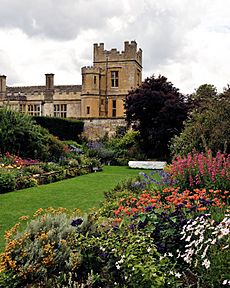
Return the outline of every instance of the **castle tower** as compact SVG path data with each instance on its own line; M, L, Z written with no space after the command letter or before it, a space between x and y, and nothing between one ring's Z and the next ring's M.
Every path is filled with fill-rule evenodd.
M137 52L137 44L134 40L130 43L126 41L124 44L124 51L120 52L115 49L108 51L104 49L104 43L94 44L93 59L93 67L82 67L82 117L110 117L115 118L120 117L124 117L124 100L129 91L138 87L142 81L142 51L140 48Z
M4 75L0 75L0 99L2 100L6 98L6 76Z

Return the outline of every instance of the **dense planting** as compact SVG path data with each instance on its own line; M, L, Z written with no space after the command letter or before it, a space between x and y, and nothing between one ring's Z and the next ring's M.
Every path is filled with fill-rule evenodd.
M202 183L204 187L194 186L188 180L183 188L178 187L184 181L174 173L174 169L181 160L177 158L171 167L167 167L167 172L149 175L142 173L135 181L129 181L119 185L112 191L106 193L106 198L99 210L91 213L87 217L76 211L71 214L63 209L55 210L50 208L46 211L37 210L33 220L23 225L17 225L6 233L7 243L1 261L1 278L0 282L3 287L52 287L55 282L55 287L176 287L200 287L204 288L221 287L230 284L229 269L230 220L229 215L229 190L209 187L209 180L212 176L217 161L221 162L222 175L229 175L229 158L219 153L216 157L212 158L213 162L205 162L211 155L202 156L203 161L209 165ZM188 174L197 172L192 165L186 165ZM183 163L193 163L194 159L189 156L183 159ZM60 267L57 261L64 257L65 266ZM200 155L194 154L199 159ZM61 250L65 251L62 256Z
M37 160L27 159L23 159L19 156L11 155L8 151L0 157L0 194L3 193L26 188L33 187L38 185L50 183L88 173L93 171L94 166L100 167L100 163L96 160L87 158L86 156L66 153L66 157L61 158L59 162L41 162Z

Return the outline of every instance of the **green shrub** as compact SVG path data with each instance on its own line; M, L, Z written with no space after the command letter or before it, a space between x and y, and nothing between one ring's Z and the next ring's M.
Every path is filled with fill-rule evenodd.
M37 123L43 127L49 130L50 133L58 137L59 139L64 140L73 140L78 141L80 135L83 131L84 123L83 121L66 119L53 117L43 116L35 116L34 118Z
M38 185L38 181L34 178L30 176L19 176L21 177L17 177L16 184L16 188L17 190L31 187L36 187Z
M41 166L42 165L30 165L26 167L25 166L24 171L25 173L36 174L42 174L44 171Z
M13 173L9 171L3 171L3 169L1 169L0 178L0 193L3 193L12 191L16 189L16 175Z
M18 155L24 158L39 159L45 161L56 160L64 154L64 144L60 141L49 134L48 130L44 129L40 125L36 125L36 123L30 115L25 114L5 108L0 110L0 149L2 154L9 152L14 155Z
M82 239L78 239L78 242L81 248L82 262L79 273L82 274L87 273L90 271L97 275L93 287L131 287L129 288L138 287L165 287L165 269L168 268L168 264L166 260L162 261L150 237L140 233L134 233L129 229L125 230L110 228L106 222L102 224L104 227L101 231L91 235L87 234Z
M72 220L73 215L69 215L66 209L62 208L55 210L49 207L45 212L41 209L35 212L33 220L29 222L24 229L18 224L10 230L5 233L7 239L7 243L4 251L1 257L1 262L0 269L5 275L5 282L8 282L8 286L2 286L5 287L25 287L26 284L46 281L50 277L76 269L81 264L81 258L79 253L71 247L71 234L74 233L75 228L70 225ZM14 282L19 283L17 286L13 286Z

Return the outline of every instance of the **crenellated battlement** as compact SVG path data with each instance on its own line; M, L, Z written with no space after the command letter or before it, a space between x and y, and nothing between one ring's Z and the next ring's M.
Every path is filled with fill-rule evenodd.
M90 66L85 66L81 68L82 75L83 74L100 74L101 70L101 69L100 67Z
M137 61L140 66L142 66L142 51L141 49L137 50L137 45L136 41L125 41L124 44L124 51L121 52L114 48L109 51L105 50L104 47L104 43L97 44L94 44L94 63L104 62L109 61L116 61L133 60Z

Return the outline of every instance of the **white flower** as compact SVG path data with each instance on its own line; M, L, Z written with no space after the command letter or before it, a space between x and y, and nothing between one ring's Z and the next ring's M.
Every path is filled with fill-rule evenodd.
M151 247L148 247L147 250L148 253L151 252Z
M207 251L209 247L209 246L208 244L204 250L203 254L201 256L202 259L205 258L205 257L207 253Z
M169 257L173 257L173 255L170 251L168 254Z
M177 272L176 274L175 272L175 277L179 278L183 275L181 273Z
M205 259L202 264L204 267L205 265L205 267L207 270L210 266L210 261L207 259Z
M116 263L117 264L115 264L117 269L119 270L121 267L120 265Z
M186 242L190 242L192 236L190 234L185 240Z
M214 238L211 243L213 246L216 242L217 240L218 239Z

